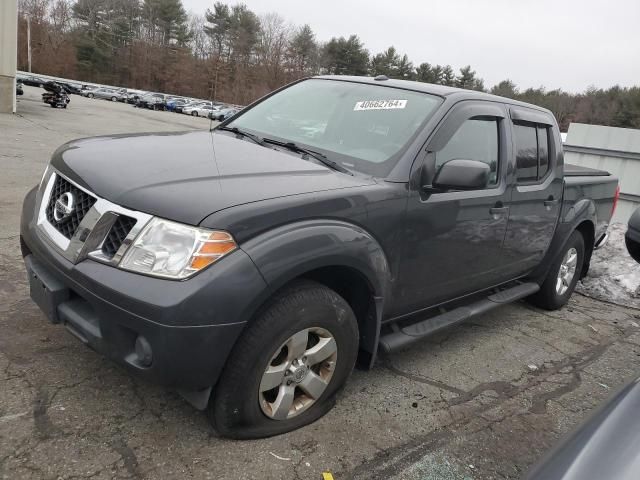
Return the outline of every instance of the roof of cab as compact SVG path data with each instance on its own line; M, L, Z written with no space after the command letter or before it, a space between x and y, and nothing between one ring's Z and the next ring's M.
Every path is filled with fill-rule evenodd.
M399 88L417 91L440 96L454 98L457 100L480 100L497 101L511 105L524 107L533 109L547 113L553 116L551 112L547 109L536 105L523 102L478 91L421 82L395 79L375 80L374 77L354 76L332 75L320 75L312 78L347 81Z

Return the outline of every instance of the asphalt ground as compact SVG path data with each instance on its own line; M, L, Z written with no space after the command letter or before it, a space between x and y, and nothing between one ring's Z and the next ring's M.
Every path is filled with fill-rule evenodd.
M640 311L575 294L567 307L557 312L543 312L523 302L507 306L449 330L400 353L381 359L372 371L355 371L335 408L318 422L289 434L265 440L240 442L221 439L203 416L173 392L144 382L82 345L62 327L49 324L30 298L19 247L19 215L23 196L39 180L48 158L61 143L75 138L100 134L209 128L206 120L165 112L139 111L131 106L73 96L68 110L55 110L40 102L41 89L25 87L25 95L19 100L18 114L0 116L0 479L134 478L139 479L322 479L322 472L331 472L336 480L351 479L517 479L561 437L614 391L640 371Z

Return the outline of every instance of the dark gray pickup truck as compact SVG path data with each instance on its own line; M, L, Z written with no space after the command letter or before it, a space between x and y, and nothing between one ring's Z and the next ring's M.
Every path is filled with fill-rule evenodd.
M564 166L559 130L551 113L543 108L477 92L390 79L328 76L302 80L266 96L209 132L109 136L76 140L57 149L38 186L26 195L21 224L21 243L33 298L53 323L60 323L87 345L146 378L176 389L197 408L206 409L215 427L224 435L239 438L261 437L286 432L312 422L328 411L357 361L371 367L379 351L390 352L459 322L523 297L548 310L562 307L588 268L592 251L603 243L615 203L617 180L605 172Z

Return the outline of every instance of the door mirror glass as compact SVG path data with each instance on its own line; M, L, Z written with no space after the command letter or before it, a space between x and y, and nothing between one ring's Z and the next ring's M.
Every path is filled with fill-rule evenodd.
M489 181L490 171L490 166L485 162L474 160L455 159L449 161L442 165L436 174L433 183L433 187L444 190L473 190L486 188Z

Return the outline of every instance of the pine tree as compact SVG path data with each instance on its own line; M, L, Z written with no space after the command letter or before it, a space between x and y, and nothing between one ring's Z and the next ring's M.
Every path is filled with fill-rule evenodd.
M316 67L316 62L318 54L318 46L316 42L314 33L309 25L306 24L299 28L290 41L289 50L289 56L294 67L297 71L309 74L315 73Z
M518 94L518 90L516 86L512 81L507 79L502 81L496 85L492 87L490 91L492 94L509 98L516 98Z
M446 86L454 86L456 77L452 68L450 65L446 65L442 70L441 80L439 83Z
M322 55L323 59L323 66L328 73L339 75L366 75L368 70L369 62L369 54L359 38L355 35L351 35L347 40L343 37L337 38L333 38L324 46Z
M475 72L476 71L472 71L470 65L467 66L460 69L460 75L456 78L455 82L455 86L459 88L469 89L473 89L476 83Z

